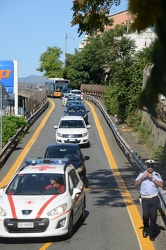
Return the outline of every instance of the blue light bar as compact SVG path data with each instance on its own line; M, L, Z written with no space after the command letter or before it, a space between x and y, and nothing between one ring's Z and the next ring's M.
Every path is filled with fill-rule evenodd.
M51 158L29 158L25 159L25 164L30 165L46 164L58 164L63 165L68 162L69 162L69 159L67 158L61 158L57 159Z

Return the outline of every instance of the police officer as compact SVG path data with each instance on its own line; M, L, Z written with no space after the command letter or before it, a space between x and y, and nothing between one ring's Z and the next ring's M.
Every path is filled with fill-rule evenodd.
M143 171L145 172L139 174L135 180L135 186L141 185L140 186L140 190L142 202L143 218L143 226L144 224L143 233L143 237L145 238L149 235L149 239L154 242L155 236L156 225L157 217L157 212L159 201L158 193L159 193L158 187L163 187L163 181L159 173L158 173L153 170L154 168L155 161L153 160L147 160L146 162L145 160L146 167L146 171Z

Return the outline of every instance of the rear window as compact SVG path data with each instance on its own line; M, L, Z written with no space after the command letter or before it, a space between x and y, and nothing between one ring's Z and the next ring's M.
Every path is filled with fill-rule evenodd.
M71 93L78 94L82 94L81 91L71 91Z

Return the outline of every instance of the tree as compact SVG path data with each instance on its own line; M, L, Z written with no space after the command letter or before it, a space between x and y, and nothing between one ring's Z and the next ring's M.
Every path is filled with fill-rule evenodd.
M105 32L101 35L91 36L88 40L86 45L78 54L78 50L73 56L67 54L67 62L66 66L64 70L65 74L71 81L71 85L80 87L81 83L87 84L100 84L109 85L109 77L106 79L107 74L109 76L108 69L113 70L113 66L116 60L118 60L126 53L131 50L131 46L123 40L122 36L126 30L126 26L117 25L115 29L112 29L107 32ZM136 47L132 47L133 49Z
M71 85L71 87L79 89L82 83L86 83L89 82L89 76L88 71L85 70L86 67L85 66L86 63L85 63L82 52L76 52L74 56L70 57L67 57L68 64L67 71L67 78L70 79Z
M152 54L152 48L150 47L136 53L133 49L132 40L122 39L117 47L121 46L121 50L126 51L122 58L118 60L112 65L113 71L113 75L111 81L111 83L108 87L104 97L104 101L107 108L109 112L113 114L116 114L123 120L134 114L138 107L138 99L142 88L143 74L143 70L145 66L151 62ZM127 44L128 50L124 50Z
M35 70L42 72L44 72L44 76L48 77L49 78L58 78L63 76L63 72L62 68L63 66L63 62L59 60L60 55L63 53L60 48L56 47L48 47L46 52L43 53L40 57L40 66Z
M160 93L166 96L166 14L166 0L129 0L129 10L134 13L136 17L133 25L132 26L133 30L137 30L139 32L151 26L154 26L158 38L155 43L153 49L153 66L149 80L148 80L146 88L144 89L139 98L139 108L147 107L148 111L154 116L156 116L156 106L158 102L158 97ZM79 24L78 30L78 34L87 33L91 35L95 33L104 31L104 25L110 25L108 14L111 7L113 3L120 4L120 1L106 0L73 0L73 16L72 25Z
M104 30L104 26L106 25L110 25L112 24L112 20L108 18L108 16L111 7L114 3L116 6L120 4L120 0L74 0L72 9L73 11L73 16L72 25L76 25L77 24L79 25L78 30L78 32L80 35L85 32L91 35L92 35L98 31L103 32Z
M154 1L149 0L145 1L141 0L130 0L129 5L129 9L136 13L136 17L135 21L133 25L133 29L138 30L138 32L143 30L150 26L155 26L155 30L158 38L154 44L153 53L153 66L151 72L150 78L147 82L146 87L141 94L139 98L139 105L141 109L144 105L153 116L157 116L156 110L156 106L158 102L159 93L166 96L166 14L166 0L152 0Z

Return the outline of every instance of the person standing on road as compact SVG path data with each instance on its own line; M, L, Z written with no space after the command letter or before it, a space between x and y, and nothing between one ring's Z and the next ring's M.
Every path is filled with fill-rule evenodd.
M149 234L149 239L152 241L156 240L155 239L155 235L157 216L157 211L159 203L159 199L158 195L159 191L158 187L163 187L163 181L159 173L158 173L153 170L154 168L155 161L153 160L149 160L145 161L147 169L142 173L139 174L135 180L135 186L141 185L140 186L140 190L142 202L143 222L143 227L144 225L143 232L143 237L146 238Z

